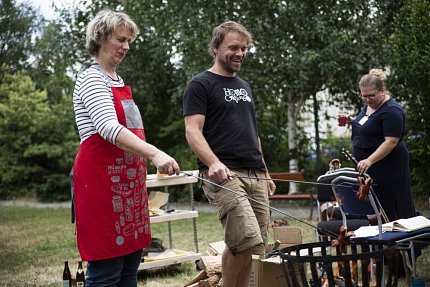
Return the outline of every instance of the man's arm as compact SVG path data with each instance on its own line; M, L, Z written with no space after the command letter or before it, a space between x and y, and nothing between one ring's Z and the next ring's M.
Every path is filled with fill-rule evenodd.
M266 172L265 173L265 177L269 179L271 179L270 174L268 170L267 166L265 162L263 153L262 148L261 142L259 136L258 138L259 150L263 156L262 160L265 167ZM268 189L269 195L273 195L275 193L276 187L275 182L274 184L273 180L269 180L268 183Z
M185 132L187 141L190 147L199 159L209 168L208 175L213 182L217 183L221 183L228 180L230 173L229 169L223 164L213 152L203 135L203 128L205 120L205 116L200 114L195 114L193 115L188 115L184 117L185 125Z

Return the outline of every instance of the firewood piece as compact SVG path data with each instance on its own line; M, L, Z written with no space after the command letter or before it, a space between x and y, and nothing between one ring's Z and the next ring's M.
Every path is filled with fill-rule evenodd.
M208 278L206 271L202 270L204 271L202 271L198 274L189 282L185 285L183 286L186 287L190 287L197 286L199 285L194 285L194 284L199 282L201 280Z
M201 259L203 265L203 269L205 270L207 274L212 273L221 273L222 271L221 263L222 259L222 257L220 256L202 256Z

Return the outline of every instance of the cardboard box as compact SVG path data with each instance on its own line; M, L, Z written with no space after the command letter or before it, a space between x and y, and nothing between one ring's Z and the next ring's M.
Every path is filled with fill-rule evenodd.
M213 255L222 255L226 245L224 241L216 241L218 242L213 242L208 244L210 248L210 253Z
M259 259L259 255L253 255L252 262L252 268L250 278L249 287L265 287L286 286L287 283L284 272L282 267L281 258L277 256L266 259ZM279 248L282 248L302 243L301 229L296 227L277 227L273 228L274 234L274 239L282 242ZM209 243L211 253L221 255L225 246L224 241ZM267 248L269 252L272 248L273 244L268 244Z
M278 256L266 259L259 259L259 257L253 254L252 265L252 269L250 277L249 287L264 287L285 286L287 284L280 257Z
M302 243L301 229L297 227L291 227L281 226L279 227L275 227L273 228L273 232L274 240L278 240L283 244L289 246L300 244Z
M283 249L283 248L295 245L302 244L302 242L301 229L297 227L274 227L273 229L274 241L279 240L281 243L278 249ZM270 243L266 245L266 253L270 252L272 250L274 243Z

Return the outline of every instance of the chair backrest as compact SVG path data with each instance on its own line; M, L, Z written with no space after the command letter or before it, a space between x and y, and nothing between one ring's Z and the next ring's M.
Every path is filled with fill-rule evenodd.
M333 193L331 185L333 179L334 179L340 176L344 176L353 177L357 178L357 173L354 169L350 168L341 168L334 171L330 172L328 172L318 177L317 182L317 183L321 183L323 184L317 186L317 198L319 202L334 201L336 200Z
M363 216L371 215L375 214L375 213L369 201L359 200L356 196L359 189L359 185L358 182L351 182L343 180L334 180L333 183L338 185L334 187L335 189L335 196L339 204L345 213L349 218Z
M355 177L345 176L341 176L337 177L332 180L332 190L335 197L339 205L342 216L343 224L345 226L347 226L347 216L354 215L376 215L379 229L379 235L382 236L382 222L380 213L373 196L374 192L371 187L368 196L370 201L361 200L356 197L357 192L359 187L357 178L359 174L355 171Z
M347 176L357 178L357 172L352 168L341 168L333 171L328 171L328 172L318 177L317 182L318 183L317 188L317 202L318 218L319 222L324 221L326 217L329 221L329 217L322 214L327 209L323 207L323 204L327 202L332 202L337 201L333 193L332 186L332 180L340 176Z

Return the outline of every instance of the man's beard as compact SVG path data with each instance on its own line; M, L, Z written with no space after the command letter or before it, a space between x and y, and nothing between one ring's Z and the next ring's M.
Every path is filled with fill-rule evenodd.
M220 64L227 73L236 73L240 71L241 65L237 66L237 68L233 68L233 65L229 64L230 63L234 62L229 59L224 59L220 61ZM243 61L243 59L241 62L242 65Z

